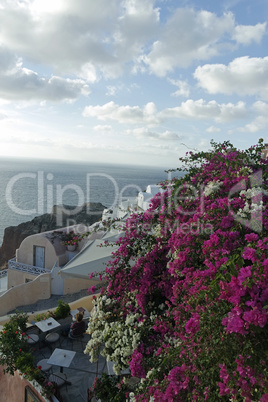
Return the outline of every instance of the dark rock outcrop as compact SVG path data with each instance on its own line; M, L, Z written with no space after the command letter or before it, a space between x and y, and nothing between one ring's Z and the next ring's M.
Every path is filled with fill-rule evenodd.
M17 226L11 226L6 228L4 232L3 242L0 251L0 269L8 268L7 267L8 260L14 257L16 250L27 236L43 232L57 229L78 224L89 226L96 222L101 220L102 212L105 207L100 203L87 203L75 210L73 206L53 206L51 214L47 213L36 217L30 221L22 223Z

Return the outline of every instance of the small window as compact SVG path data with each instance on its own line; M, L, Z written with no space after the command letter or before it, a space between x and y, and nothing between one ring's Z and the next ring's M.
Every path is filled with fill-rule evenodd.
M41 400L28 385L27 387L26 385L25 390L25 402L41 402Z
M32 280L33 279L25 278L25 283L31 282Z

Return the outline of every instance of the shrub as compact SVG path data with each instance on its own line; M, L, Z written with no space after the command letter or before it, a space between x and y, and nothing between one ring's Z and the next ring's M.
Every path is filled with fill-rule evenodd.
M38 313L33 317L34 321L38 322L46 319L52 316L53 315L49 310L48 312L42 313Z
M28 318L28 314L23 312L18 311L14 311L16 312L11 316L9 321L9 325L11 325L22 331L25 331L27 326Z
M21 330L20 324L24 322L24 313L22 317L18 312L16 315L16 319L11 318L10 321L3 326L3 329L0 333L0 364L5 367L4 372L11 373L9 374L14 375L14 373L17 369L17 361L18 357L27 352L29 348L25 332Z
M58 305L54 313L55 320L56 319L61 319L65 318L69 315L70 311L70 307L69 304L64 302L65 301L59 300L58 303Z
M268 168L268 159L261 160L262 140L258 145L245 151L238 151L228 142L221 144L212 143L212 152L188 153L181 161L183 165L178 169L186 173L184 177L162 185L167 191L154 197L148 210L142 214L133 214L126 224L125 236L121 239L113 260L107 268L104 275L108 283L107 289L103 288L100 297L95 298L96 310L92 313L88 329L92 336L86 349L93 361L97 359L99 352L116 363L114 368L118 373L129 366L132 375L140 378L140 385L134 390L132 400L141 401L196 401L207 400L266 401L268 396L268 374L267 370L268 350L268 240L267 236L268 222Z
M35 367L34 358L30 350L30 348L27 342L27 334L22 330L26 327L26 323L28 319L28 315L17 311L4 326L2 331L0 333L0 365L4 366L3 373L8 373L12 376L18 370L27 380L36 380L43 388L44 395L51 396L55 387L47 386L47 382L40 370L41 368Z

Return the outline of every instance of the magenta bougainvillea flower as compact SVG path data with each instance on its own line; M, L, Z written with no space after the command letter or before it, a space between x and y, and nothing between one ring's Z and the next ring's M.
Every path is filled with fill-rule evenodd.
M148 210L142 214L133 214L126 224L125 236L121 238L113 259L103 275L108 285L102 288L100 296L95 298L96 307L89 324L89 331L92 335L85 352L90 354L93 362L97 357L101 347L104 356L115 362L115 370L119 373L128 366L133 377L141 378L131 395L132 401L169 401L266 400L268 383L267 375L268 317L268 211L267 207L268 195L268 160L261 159L262 139L258 144L245 151L236 150L228 141L222 144L213 143L211 152L188 153L181 161L182 176L171 182L162 183L165 192L154 197Z

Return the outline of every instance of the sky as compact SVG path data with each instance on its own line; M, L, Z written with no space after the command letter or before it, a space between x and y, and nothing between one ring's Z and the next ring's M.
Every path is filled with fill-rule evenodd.
M178 158L190 150L209 150L211 138L218 143L228 140L239 149L245 149L257 143L260 137L267 143L268 113L268 7L267 0L96 0L0 0L0 157L20 157L88 162L97 162L159 166L169 169L179 166Z

